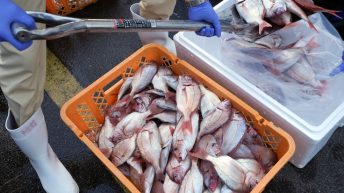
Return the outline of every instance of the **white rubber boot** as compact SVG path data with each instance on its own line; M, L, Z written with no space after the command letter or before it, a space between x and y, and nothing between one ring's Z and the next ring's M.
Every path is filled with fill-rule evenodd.
M164 46L171 52L176 55L176 49L174 41L168 36L168 32L138 32L138 34L142 43L142 44L157 43ZM146 19L141 16L140 15L140 10L139 3L135 3L130 6L130 10L132 14L133 19Z
M51 193L78 193L79 191L78 185L76 183L73 178L60 161L48 143L48 139L46 123L41 108L31 116L23 125L18 128L16 128L15 120L13 116L9 111L7 119L5 124L6 128L15 142L24 154L29 158L30 162L38 175L42 185L46 192Z

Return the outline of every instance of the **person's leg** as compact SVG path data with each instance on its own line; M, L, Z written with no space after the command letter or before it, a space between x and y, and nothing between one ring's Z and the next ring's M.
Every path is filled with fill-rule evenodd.
M141 0L141 2L131 5L130 10L134 19L147 19L164 20L168 20L172 14L176 4L176 0ZM172 39L168 37L168 32L139 32L138 34L143 44L153 43L157 43L162 45L166 47L172 53L176 54L176 50L175 45Z
M78 192L78 187L73 178L59 160L49 145L46 124L41 108L44 94L44 87L46 72L46 41L34 41L31 47L26 50L21 52L17 51L14 47L7 43L0 43L0 86L8 102L9 110L5 125L10 135L21 150L28 157L40 180L44 189L48 192L59 193L65 192L72 193ZM30 0L26 1L22 0L17 2L23 9L33 11L45 11L45 0Z

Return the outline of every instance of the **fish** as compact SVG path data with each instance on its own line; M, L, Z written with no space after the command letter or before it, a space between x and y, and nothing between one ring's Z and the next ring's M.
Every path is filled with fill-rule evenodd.
M157 106L162 109L167 110L173 111L177 111L177 107L175 102L171 100L167 100L163 98L158 98L157 100L156 98L157 104Z
M314 25L310 20L306 14L294 1L295 0L284 0L285 4L286 2L287 10L290 12L296 15L301 18L307 22L310 28L316 31L317 31L316 27Z
M265 175L264 170L262 167L256 160L252 159L237 159L238 163L239 162L246 173L246 179L244 179L251 182L248 184L258 184L264 176ZM255 187L250 187L253 188Z
M261 137L258 133L252 126L248 126L246 130L246 132L243 139L243 144L248 145L252 144L259 145L263 144L263 141Z
M325 81L323 81L317 80L315 76L316 76L315 73L309 63L304 58L300 60L300 61L296 63L286 71L286 74L295 80L300 83L309 85L319 90L319 95L322 95L327 86L327 82Z
M187 76L179 76L179 80L178 81L179 83L177 87L176 94L177 109L183 114L184 119L183 123L185 125L181 127L185 128L190 133L192 133L191 116L192 113L196 111L199 105L200 101L201 94L199 86L196 82L193 81L191 77Z
M264 146L260 145L256 145L252 144L254 145L247 145L255 157L256 159L262 166L266 171L268 171L274 166L277 161L277 157L275 153L270 149Z
M262 2L265 8L266 12L265 18L273 18L278 16L286 12L287 10L287 8L285 2L282 0L262 0Z
M230 117L231 111L231 104L229 100L224 100L216 106L217 107L210 112L209 112L205 118L201 121L199 135L198 133L198 138L199 140L202 136L213 132L218 128L228 121Z
M158 65L154 63L149 63L139 68L137 72L134 74L133 79L131 83L131 89L130 93L118 101L118 103L121 102L119 103L129 104L135 94L140 92L144 89L151 83L153 78L157 72L158 68Z
M220 128L216 130L213 134L214 137L218 146L219 147L221 148L222 147L223 139L223 130L221 126Z
M161 143L162 149L160 157L160 164L161 170L163 170L164 171L167 165L171 148L172 146L172 138L175 128L175 126L170 124L161 124L159 127L159 131L161 139Z
M239 111L235 110L233 110L230 119L222 126L223 134L222 145L220 146L222 155L226 155L235 149L239 144L243 138L246 132L246 123L245 119Z
M237 0L237 2L235 6L239 14L247 23L251 24L255 24L259 25L259 35L261 34L264 29L268 27L272 27L273 26L264 20L264 19L266 12L266 10L261 0Z
M325 12L339 18L339 19L343 19L340 16L335 13L339 12L341 11L332 10L328 9L315 5L313 1L311 0L294 0L300 7L301 5L301 7L313 12Z
M141 158L133 157L131 157L126 161L128 165L134 168L140 175L143 174L143 166L142 166L144 162L145 161Z
M169 92L168 86L165 79L163 77L168 75L172 75L173 73L171 69L165 66L159 66L158 70L154 77L153 76L152 82L154 89L159 90L163 92L164 92L166 100L167 99L172 98L174 95L175 94L170 91Z
M101 130L100 129L98 144L100 151L108 158L109 158L112 152L114 145L111 139L112 137L113 126L108 116L106 116L105 119L104 124Z
M135 149L136 143L135 143L137 135L135 133L133 136L120 142L114 146L110 157L111 161L115 166L119 166L121 165L129 159L133 153Z
M129 89L131 86L133 79L133 77L129 77L125 78L124 82L121 87L117 96L117 102L121 100L124 95Z
M218 175L222 181L224 183L231 189L235 191L239 191L244 192L250 191L251 184L246 184L245 178L246 178L245 172L239 162L230 157L225 155L217 157L209 156L206 152L202 151L199 151L196 153L189 152L189 155L203 160L206 160L212 163Z
M202 118L204 118L208 112L216 108L216 107L221 101L217 95L206 88L205 87L204 85L199 85L202 95L201 99L200 106Z
M166 175L165 178L163 186L164 193L178 193L179 191L180 185L176 183L169 178L169 175Z
M270 17L269 20L273 23L280 26L287 26L291 24L292 22L292 16L290 12L288 11L285 12L279 15L273 16L275 17Z
M210 155L214 156L218 155L221 151L220 147L218 145L214 136L209 134L208 135L204 135L198 142L197 141L193 150L195 152L197 152L199 150L203 150L207 152Z
M191 164L191 161L189 157L187 157L182 161L178 161L178 160L173 154L171 155L166 168L166 171L168 175L171 180L178 184L181 184L187 172L190 168Z
M127 177L131 176L130 175L130 166L127 164L123 164L117 168L122 172L123 176L124 175Z
M151 191L153 193L165 193L164 191L163 184L162 182L158 180L154 180L153 185Z
M216 192L215 191L221 184L220 185L220 180L218 176L214 167L211 162L203 160L201 160L200 164L200 168L199 168L203 176L204 181L204 185L212 192Z
M193 147L196 141L197 136L199 128L199 116L198 112L194 112L191 116L192 126L191 132L188 128L185 128L184 119L184 117L180 119L176 127L176 129L173 135L172 149L173 153L179 161L184 160L187 156L187 152L189 152Z
M247 146L243 144L239 144L239 146L231 152L228 155L233 158L236 159L255 159L255 157L251 151Z
M142 175L137 172L137 170L131 167L130 168L130 174L129 178L131 181L136 187L137 188L141 191L142 191L142 179L143 173Z
M236 192L230 189L227 185L223 185L221 189L221 193L239 193L237 192Z
M203 191L203 177L197 165L197 159L192 159L192 162L190 170L188 171L183 180L180 188L179 193L202 193Z
M176 111L164 111L164 112L154 115L148 118L151 119L157 119L165 123L177 124L176 123Z
M158 128L155 122L151 121L145 124L145 125L139 133L137 139L137 144L141 153L142 157L149 163L152 164L156 172L158 178L160 179L160 176L161 178L163 172L160 167L159 161L162 147L161 146L161 140Z
M144 193L150 193L152 189L153 184L155 175L154 167L151 165L148 167L147 167L144 173L141 178L141 186Z
M152 115L157 114L163 111L163 109L158 108L155 100L153 100L150 106L148 111L141 113L137 112L133 112L129 114L120 121L113 130L112 136L112 140L114 144L116 144L122 140L129 138L140 130L146 124L146 120L148 116Z
M149 106L154 98L155 98L155 96L151 94L144 92L137 94L132 98L135 99L131 102L133 102L133 106L132 108L137 112L143 113L144 112L148 111Z
M179 84L178 80L178 76L170 75L165 75L167 76L163 76L163 78L166 82L169 87L176 91L177 90L178 82Z

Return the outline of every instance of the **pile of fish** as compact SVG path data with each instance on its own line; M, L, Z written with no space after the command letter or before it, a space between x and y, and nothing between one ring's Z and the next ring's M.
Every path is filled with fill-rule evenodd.
M259 182L268 171L273 167L277 160L275 153L263 145L262 138L252 126L248 123L240 112L232 107L231 102L226 99L222 100L215 94L189 76L185 75L178 76L174 75L170 68L158 65L154 63L149 63L139 68L134 76L126 79L120 89L117 102L108 109L105 116L105 121L99 132L90 137L103 153L116 166L131 180L140 191L145 192L173 193L178 192L193 192L197 193L208 192L250 192Z
M315 5L312 0L236 0L236 8L239 14L247 23L252 24L259 25L259 34L261 34L265 28L273 27L269 22L273 23L278 26L289 26L292 22L292 13L299 17L308 22L309 26L316 31L315 27L309 19L307 15L303 9L313 12L326 12L330 14L334 15L340 18L336 13L338 11L331 10Z

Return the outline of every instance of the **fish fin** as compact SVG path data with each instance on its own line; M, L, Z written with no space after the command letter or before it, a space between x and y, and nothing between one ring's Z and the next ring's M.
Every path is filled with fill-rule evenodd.
M126 95L116 103L116 107L128 107L133 98L132 95L128 94Z
M169 91L165 93L165 98L166 100L175 101L176 99L176 94L173 92Z
M192 126L192 124L191 119L187 119L189 120L184 120L182 123L181 127L183 130L184 131L185 131L191 134L193 129Z
M318 31L314 25L309 19L307 22L310 28L314 30L315 32L319 32Z
M272 27L272 25L267 22L263 20L259 25L259 35L261 35L263 30L268 27Z
M344 19L335 13L339 12L341 11L332 10L324 8L320 6L316 5L311 1L303 0L294 0L295 2L304 8L311 11L316 12L325 12L339 18L340 19Z
M196 152L188 152L188 153L190 156L204 160L208 160L208 154L202 149L200 149Z

